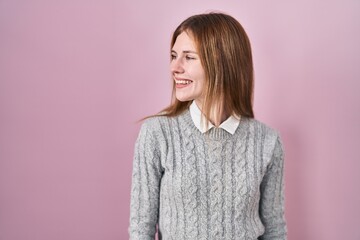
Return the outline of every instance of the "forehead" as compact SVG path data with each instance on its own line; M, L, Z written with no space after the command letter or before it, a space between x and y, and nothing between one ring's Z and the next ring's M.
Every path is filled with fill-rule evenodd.
M185 51L190 50L194 51L196 50L196 46L194 41L191 35L190 36L187 32L183 31L182 33L178 35L175 42L173 48L172 46L172 50L177 51Z

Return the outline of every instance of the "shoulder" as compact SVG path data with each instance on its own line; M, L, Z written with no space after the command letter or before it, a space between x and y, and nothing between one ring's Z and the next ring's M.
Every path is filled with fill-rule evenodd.
M145 133L148 134L155 134L159 132L163 126L163 123L166 117L160 116L152 116L150 117L145 119L142 123L140 129L140 135Z
M172 127L173 117L161 116L153 116L144 120L141 126L139 134L135 145L145 148L149 149L157 153L161 157L162 161L165 161L166 156L168 152L169 147L172 143ZM164 162L161 164L165 164Z
M146 118L141 125L141 129L145 129L148 130L160 128L162 124L161 124L165 119L167 117L161 116L153 116Z
M145 119L141 125L141 131L146 130L144 131L156 132L161 130L169 125L170 117L164 116L152 116L146 119Z
M143 122L141 126L141 131L149 131L155 133L161 133L166 135L171 133L170 132L176 128L180 128L179 123L184 121L186 122L189 118L191 119L189 111L185 111L176 116L167 116L157 115L146 118Z
M261 141L262 146L263 144L263 149L265 157L270 157L275 154L282 154L283 150L282 142L280 134L280 132L272 127L268 125L263 122L253 118L248 118L249 126L250 131L254 131L254 135L257 140Z
M166 140L168 137L170 133L170 125L171 117L163 116L151 116L143 121L140 128L139 137L145 136L149 137L154 140L160 140L158 139Z
M246 120L249 124L249 129L255 131L257 134L258 135L260 134L265 136L268 138L272 139L276 138L275 139L279 137L279 132L275 129L263 122L259 120L252 118L247 118Z

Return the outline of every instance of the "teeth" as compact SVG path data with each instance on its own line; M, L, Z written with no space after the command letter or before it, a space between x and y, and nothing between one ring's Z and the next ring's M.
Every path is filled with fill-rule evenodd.
M189 84L193 81L188 80L175 80L176 84Z

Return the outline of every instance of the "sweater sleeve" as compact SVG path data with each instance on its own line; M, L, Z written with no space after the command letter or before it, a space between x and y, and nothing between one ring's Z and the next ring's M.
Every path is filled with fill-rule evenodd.
M131 240L155 240L156 226L158 222L159 201L160 183L162 175L162 169L160 161L160 156L158 138L153 125L146 121L142 126L135 144L135 149L134 153L132 179L130 215L129 235Z
M285 240L287 237L287 231L285 218L284 213L284 155L282 143L278 135L275 145L271 159L264 177L261 184L260 188L261 192L260 209L260 216L263 223L265 227L265 233L258 239L265 240Z

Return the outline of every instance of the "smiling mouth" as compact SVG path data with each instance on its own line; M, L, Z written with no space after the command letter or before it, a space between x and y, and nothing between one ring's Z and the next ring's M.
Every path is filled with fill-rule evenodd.
M190 80L175 80L176 84L179 85L187 85L193 82Z

